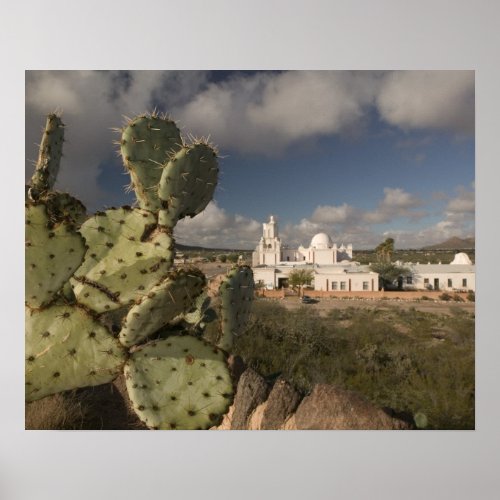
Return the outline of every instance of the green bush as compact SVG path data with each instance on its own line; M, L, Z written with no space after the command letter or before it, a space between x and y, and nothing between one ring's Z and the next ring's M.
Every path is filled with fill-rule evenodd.
M443 292L443 293L439 295L439 299L443 301L449 301L453 299L453 298L449 293L445 292Z
M332 310L326 317L321 317L314 310L306 308L290 311L277 304L258 300L255 304L254 316L247 333L237 338L235 350L249 364L265 376L275 377L281 374L305 392L318 383L335 384L358 392L381 407L389 407L398 411L425 414L428 420L427 429L474 429L474 321L469 314L454 308L451 317L421 312L412 308L406 311L396 309L389 311L351 307L341 310ZM438 343L431 332L444 328L451 333ZM404 325L404 332L397 325Z

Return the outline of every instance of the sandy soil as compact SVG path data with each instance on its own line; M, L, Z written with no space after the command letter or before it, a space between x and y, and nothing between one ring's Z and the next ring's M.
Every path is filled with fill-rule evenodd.
M273 300L282 305L290 309L295 309L301 307L306 307L316 309L321 315L325 315L332 309L345 309L349 307L367 308L372 309L377 308L391 310L389 309L407 310L412 307L419 311L440 314L452 315L454 309L458 308L461 310L474 314L475 310L475 303L471 302L439 302L427 301L387 300L354 299L350 300L340 299L323 298L314 304L302 304L297 297L287 297L283 299L264 299L260 298L256 300Z

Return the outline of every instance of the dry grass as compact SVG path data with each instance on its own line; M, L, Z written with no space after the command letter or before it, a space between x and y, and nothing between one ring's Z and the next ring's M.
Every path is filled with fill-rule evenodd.
M25 428L31 430L114 430L123 429L134 430L147 428L138 419L130 407L124 384L123 377L119 377L114 383L72 391L51 396L26 404L25 411Z

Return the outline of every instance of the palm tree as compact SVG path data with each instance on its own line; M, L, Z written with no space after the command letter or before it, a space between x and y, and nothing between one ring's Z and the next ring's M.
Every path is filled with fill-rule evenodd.
M298 288L299 292L299 298L301 294L300 293L304 285L310 285L314 277L314 273L313 270L307 269L296 269L291 271L288 277L289 284L293 289Z
M377 255L377 259L381 262L389 263L394 252L394 238L387 238L384 242L378 245L375 250Z

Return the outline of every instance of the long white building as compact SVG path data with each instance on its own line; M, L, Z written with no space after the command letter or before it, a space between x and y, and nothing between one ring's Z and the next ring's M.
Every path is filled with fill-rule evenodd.
M255 282L269 289L287 287L289 274L295 269L307 269L313 272L313 286L315 290L326 291L377 291L379 287L379 274L370 270L369 266L353 261L353 250L351 244L337 246L326 233L318 233L313 237L308 247L290 248L282 242L279 236L277 221L272 215L268 222L263 224L263 234L252 256L252 265ZM450 264L420 264L397 262L397 264L409 269L411 274L402 278L401 289L414 290L475 291L475 267L465 253L458 253Z
M418 290L469 291L470 290L475 291L475 266L465 252L456 253L454 260L449 264L442 264L398 263L411 270L411 275L405 278L403 284L403 289Z

